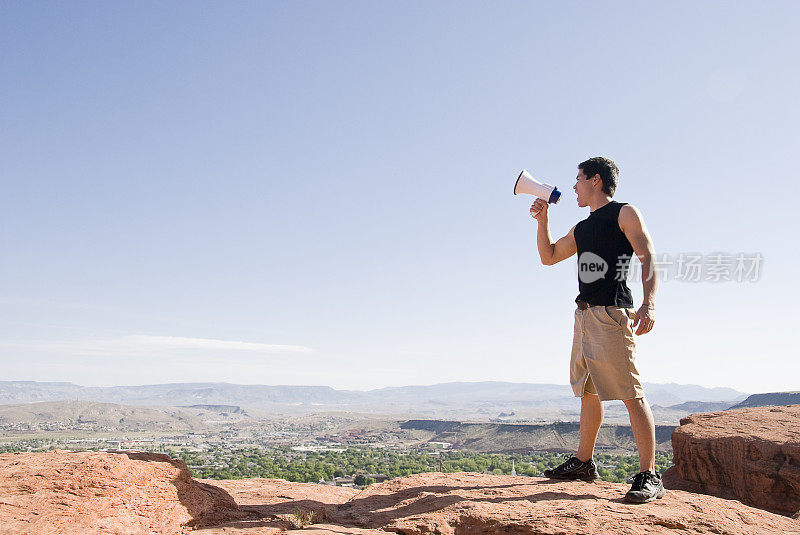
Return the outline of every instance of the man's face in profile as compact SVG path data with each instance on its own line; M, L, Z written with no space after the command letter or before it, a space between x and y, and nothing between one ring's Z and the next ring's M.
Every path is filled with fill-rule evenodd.
M573 187L577 195L577 202L579 207L584 207L588 205L587 199L592 190L592 186L590 182L586 180L586 176L581 168L576 177L576 183Z

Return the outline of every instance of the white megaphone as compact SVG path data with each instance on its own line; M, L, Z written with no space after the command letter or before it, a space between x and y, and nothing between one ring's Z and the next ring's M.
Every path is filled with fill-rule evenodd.
M523 170L520 174L516 182L514 189L514 195L521 194L531 194L551 204L558 202L562 193L554 186L540 182L533 178L527 170Z

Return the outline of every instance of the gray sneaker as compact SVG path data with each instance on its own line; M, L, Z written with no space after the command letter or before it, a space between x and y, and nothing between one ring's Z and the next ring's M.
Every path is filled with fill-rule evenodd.
M625 496L625 501L631 503L647 503L665 497L666 491L662 482L660 474L648 471L637 473L632 479L632 486Z
M583 462L579 460L576 456L572 456L556 468L544 470L544 476L552 479L569 480L576 480L593 481L599 478L596 466L593 459Z

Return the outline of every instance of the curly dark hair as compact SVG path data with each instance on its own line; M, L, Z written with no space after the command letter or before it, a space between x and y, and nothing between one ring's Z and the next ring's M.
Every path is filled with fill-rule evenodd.
M602 191L613 197L618 184L619 169L615 163L609 158L599 157L593 157L579 164L578 169L583 171L587 179L599 174L603 182Z

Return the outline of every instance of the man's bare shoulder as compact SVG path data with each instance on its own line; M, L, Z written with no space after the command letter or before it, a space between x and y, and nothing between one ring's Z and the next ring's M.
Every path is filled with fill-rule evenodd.
M641 217L641 211L635 206L631 204L626 204L621 207L620 212L620 217L626 216L627 217L637 217L635 216Z
M626 204L621 207L618 218L620 228L625 232L626 228L634 227L639 227L643 226L643 216L640 210L632 204Z

